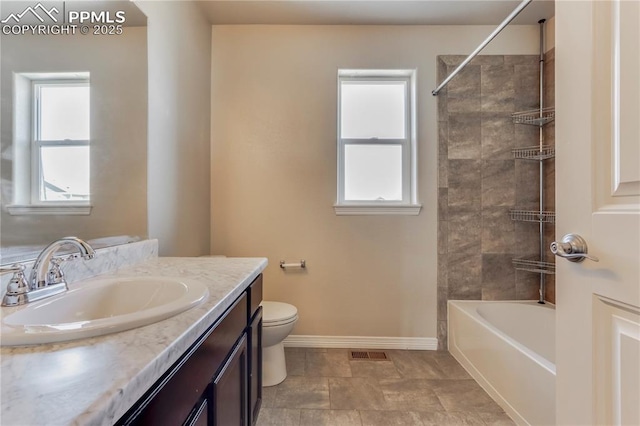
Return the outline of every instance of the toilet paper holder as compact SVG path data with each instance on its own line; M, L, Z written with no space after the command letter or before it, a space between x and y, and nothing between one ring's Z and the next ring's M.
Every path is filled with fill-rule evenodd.
M279 265L281 266L279 267L283 269L297 267L302 268L306 268L306 261L301 259L299 263L287 263L283 260L281 260Z

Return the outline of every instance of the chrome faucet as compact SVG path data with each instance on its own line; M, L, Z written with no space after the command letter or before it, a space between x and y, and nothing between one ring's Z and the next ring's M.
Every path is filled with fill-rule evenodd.
M43 250L35 260L29 281L31 285L31 289L34 290L55 284L64 283L64 278L60 266L61 261L56 260L52 257L62 246L69 245L75 246L78 250L78 254L73 254L64 260L72 260L81 257L86 260L92 259L95 255L93 248L86 242L76 237L65 237L53 242L43 249Z
M42 299L66 291L68 287L60 266L65 261L81 258L88 260L95 257L95 252L89 244L76 237L64 237L49 244L38 256L34 263L29 280L25 282L24 275L24 266L17 264L4 269L0 272L15 272L2 302L2 306L15 306ZM79 251L66 257L54 257L56 252L65 245L73 245Z

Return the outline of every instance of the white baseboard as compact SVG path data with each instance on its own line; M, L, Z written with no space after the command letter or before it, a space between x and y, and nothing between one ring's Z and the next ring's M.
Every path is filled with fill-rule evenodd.
M437 338L385 337L349 336L326 336L304 335L290 335L283 341L284 347L324 348L340 348L363 349L393 349L416 350L437 350Z

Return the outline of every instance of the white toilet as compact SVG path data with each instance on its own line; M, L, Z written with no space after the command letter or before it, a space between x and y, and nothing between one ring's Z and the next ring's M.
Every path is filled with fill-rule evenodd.
M282 382L287 377L283 340L289 335L298 319L297 310L295 306L286 303L269 301L263 301L261 304L263 308L263 327L262 331L263 355L263 386L273 386Z

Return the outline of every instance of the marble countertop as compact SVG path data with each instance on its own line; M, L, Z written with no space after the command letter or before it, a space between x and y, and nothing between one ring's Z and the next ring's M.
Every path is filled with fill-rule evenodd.
M204 303L168 319L140 328L104 336L62 343L19 347L2 347L0 351L0 405L0 425L109 425L116 422L233 302L252 281L266 268L267 260L263 258L204 258L154 258L134 266L118 270L107 276L134 276L157 275L186 278L200 281L208 286L210 295Z

